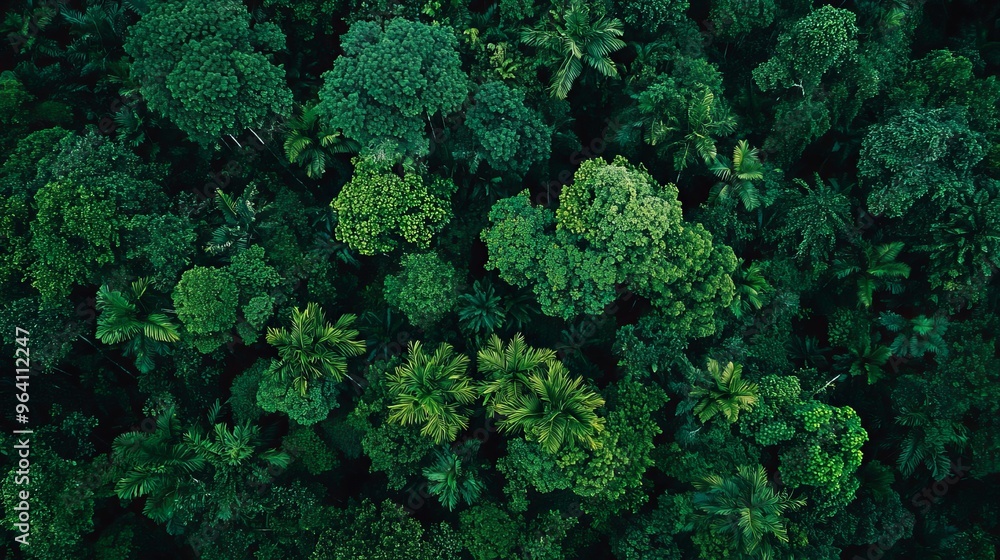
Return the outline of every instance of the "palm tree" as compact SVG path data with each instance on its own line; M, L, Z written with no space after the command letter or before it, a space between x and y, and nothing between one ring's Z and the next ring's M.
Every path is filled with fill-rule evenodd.
M723 367L719 362L710 358L707 363L707 369L715 383L712 388L696 387L691 391L691 398L700 399L693 409L694 414L704 423L708 421L720 412L730 424L736 422L740 411L750 411L758 402L758 396L759 388L757 384L746 380L742 380L742 365L729 362Z
M280 360L275 372L282 379L292 378L294 387L298 389L302 397L306 395L309 381L329 376L339 382L347 377L360 386L347 372L347 358L364 354L366 342L358 339L359 331L349 328L357 317L352 314L342 315L333 325L326 321L324 311L317 303L309 303L304 310L297 308L293 310L291 330L269 328L266 337L267 342L278 349Z
M763 166L759 160L757 148L751 148L746 140L740 140L734 148L732 162L724 156L718 156L709 164L709 168L721 181L715 184L710 191L709 202L715 202L732 198L738 199L749 212L760 207L760 194L753 182L763 180Z
M257 193L255 185L251 184L241 196L234 198L220 190L216 191L215 199L219 210L223 213L224 223L213 232L212 238L205 248L208 253L215 255L222 254L227 256L246 249L258 234L257 226L258 218L268 209L269 205L264 205L257 209L253 201Z
M96 309L102 312L97 322L96 337L106 344L126 343L122 351L125 356L135 356L136 366L142 374L150 372L154 366L152 355L165 355L170 352L167 343L179 341L178 327L163 313L147 313L142 300L153 281L149 278L141 278L131 284L131 292L125 293L110 290L107 285L102 285L98 292L96 300Z
M935 480L941 480L947 476L951 466L946 447L954 445L961 449L965 447L968 436L968 429L960 423L921 411L904 411L904 413L896 417L895 421L898 425L910 428L900 442L900 454L897 461L897 466L904 475L911 476L922 461L927 466Z
M453 511L460 501L470 505L474 504L485 489L485 485L477 478L476 470L472 466L464 464L463 459L470 459L478 449L481 441L472 439L463 443L457 453L449 446L443 451L435 450L435 462L429 467L423 469L423 473L429 482L428 491L433 495L437 496L441 502L449 511Z
M625 47L626 43L618 38L623 35L623 26L619 20L602 17L592 22L589 6L579 0L573 0L563 13L551 11L552 19L547 25L522 31L521 37L522 43L548 51L553 59L560 62L551 80L550 93L558 99L565 99L574 83L586 66L594 69L605 77L618 77L618 70L608 55Z
M482 389L485 399L484 403L489 414L494 414L498 404L507 404L517 401L527 390L527 380L531 374L540 372L547 363L556 359L555 351L548 349L536 349L527 345L522 335L518 332L505 346L499 337L494 335L490 338L485 347L477 353L477 363L479 371L489 377L484 383Z
M343 137L341 131L326 128L322 126L317 101L313 101L300 108L295 116L286 123L284 150L289 162L304 167L309 179L318 179L322 177L329 163L335 154L351 154L359 152L360 146L357 142Z
M596 409L603 406L605 402L599 394L583 386L583 377L570 378L569 373L559 361L551 360L545 362L543 370L531 373L526 380L526 391L511 401L496 404L495 411L506 417L497 423L501 431L523 430L526 438L538 442L548 453L555 453L566 442L577 442L585 444L594 449L598 448L597 436L604 430L605 420L596 414Z
M457 311L461 328L466 331L482 335L489 335L503 324L505 315L502 305L502 299L496 292L492 284L486 279L475 281L472 293L463 294L459 296L459 302Z
M858 246L860 251L852 255L843 253L834 260L832 270L837 279L854 278L856 283L859 302L866 308L871 307L874 291L885 287L895 294L902 292L903 286L896 280L909 277L910 268L906 263L894 262L904 247L903 242L892 242L874 245L861 239Z
M715 96L708 87L704 87L699 96L692 100L688 106L686 119L683 123L676 115L669 115L667 122L657 120L646 123L645 142L652 146L665 145L666 148L676 150L674 156L674 166L678 171L676 182L680 180L680 172L691 162L691 149L709 165L718 158L714 136L724 136L734 132L736 121L724 104L717 104ZM642 112L651 115L655 114L655 107L639 107Z
M890 348L881 344L873 343L869 337L860 341L853 343L848 347L848 354L839 356L839 361L847 365L852 376L858 376L863 375L867 378L868 384L875 384L882 376L884 366L892 356Z
M898 333L890 345L890 350L894 355L904 358L918 358L929 352L934 353L943 358L947 356L947 344L943 337L948 327L948 320L946 316L937 315L930 317L920 315L908 320L895 312L883 312L879 317L879 323L893 333Z
M731 304L730 308L738 320L751 311L761 309L763 305L762 295L772 290L772 288L764 277L760 265L756 263L750 263L745 269L743 259L738 259L738 267L732 278L736 288L736 296Z
M781 516L787 511L795 511L805 505L805 500L792 498L787 492L774 490L768 483L765 469L760 466L753 468L741 465L735 477L723 478L717 475L712 475L694 483L695 488L701 491L694 494L693 502L697 510L696 521L728 540L738 550L750 557L765 560L774 559L775 549L771 536L781 543L788 543L786 521Z
M143 512L154 521L159 523L170 522L182 502L191 497L206 494L206 480L225 480L230 476L201 476L200 472L210 468L227 470L245 464L255 456L271 465L287 468L292 459L287 453L275 449L264 451L259 450L260 441L258 427L245 424L232 428L217 422L221 406L217 400L208 413L209 426L215 424L209 436L196 426L183 433L174 408L170 407L156 418L154 431L148 433L138 431L121 434L112 441L112 450L116 463L124 467L123 476L116 482L114 490L120 499L128 500L147 497Z
M451 345L442 342L431 356L426 354L418 340L409 344L409 355L405 363L395 368L388 376L388 391L395 403L390 405L389 421L405 424L423 424L421 434L431 437L439 444L455 440L460 429L468 428L468 410L463 406L474 401L478 393L467 373L469 358L460 354L456 355Z

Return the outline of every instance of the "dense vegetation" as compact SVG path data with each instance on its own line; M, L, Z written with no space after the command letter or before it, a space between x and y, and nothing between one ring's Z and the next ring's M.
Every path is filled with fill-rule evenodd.
M30 346L30 385L2 375L3 394L30 392L31 464L30 545L15 542L20 504L13 397L5 397L0 496L5 518L0 557L36 559L612 559L994 559L1000 543L1000 285L1000 4L967 0L408 0L18 0L3 15L8 43L0 76L0 330L9 373L18 347Z

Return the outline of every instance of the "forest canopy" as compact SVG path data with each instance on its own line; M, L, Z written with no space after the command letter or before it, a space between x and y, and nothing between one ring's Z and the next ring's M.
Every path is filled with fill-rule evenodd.
M0 74L0 330L4 361L0 474L1 558L37 560L571 560L828 560L995 559L1000 542L1000 82L1000 4L958 0L14 0L0 17L6 42Z

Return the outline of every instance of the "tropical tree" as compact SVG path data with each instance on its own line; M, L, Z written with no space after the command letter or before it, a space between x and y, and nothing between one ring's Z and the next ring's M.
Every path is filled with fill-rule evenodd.
M453 511L460 501L468 505L473 505L485 489L485 485L478 479L476 470L472 465L468 464L480 446L480 440L472 439L465 442L456 450L449 446L443 450L436 450L434 456L434 464L422 470L429 483L428 489L429 493L437 497L449 511Z
M207 417L209 425L214 425L209 435L197 426L184 431L173 407L168 408L156 417L154 429L148 432L136 431L121 434L112 441L113 458L125 469L113 488L120 499L129 500L146 497L143 513L157 523L168 523L168 529L172 531L175 523L183 523L184 512L198 495L205 495L216 484L230 484L247 478L230 476L212 477L222 471L233 475L248 472L232 470L238 467L247 467L254 456L276 467L288 467L292 457L280 450L261 451L258 427L245 424L232 428L216 422L220 412L220 405L217 401L209 410ZM211 507L217 508L217 517L228 517L234 504L216 500Z
M691 397L699 400L692 411L703 422L707 422L720 412L730 424L737 422L740 411L750 411L758 402L758 395L759 389L756 383L742 379L742 365L729 362L724 366L714 359L709 359L707 365L708 371L715 383L713 387L695 387L691 392Z
M743 259L738 259L738 266L732 277L736 291L730 308L737 319L741 318L746 314L755 310L759 310L763 305L763 295L773 289L764 277L759 263L754 262L745 267Z
M496 403L495 411L505 417L497 424L501 430L507 432L523 430L526 439L538 442L548 453L556 453L564 443L575 442L584 444L593 449L598 447L597 437L604 429L605 419L597 415L596 410L604 405L605 401L599 394L584 386L582 377L571 378L568 371L561 362L552 360L545 362L544 368L527 375L525 392L508 402Z
M485 279L480 279L474 283L472 292L459 295L457 311L460 326L464 331L482 335L488 335L502 326L505 320L505 313L502 303L502 298L497 295L492 283Z
M320 120L322 114L317 102L311 102L299 108L296 115L285 123L284 153L290 162L304 168L308 177L312 179L320 179L336 154L357 153L361 147L358 143L342 136L341 131L323 126Z
M240 135L248 128L264 126L275 116L287 116L292 106L292 94L285 81L285 70L260 51L279 51L285 48L285 35L272 24L251 25L252 19L245 6L233 0L215 0L193 3L176 0L154 2L140 20L129 28L129 36L123 47L133 61L130 76L139 83L142 97L152 111L169 119L193 141L205 147L212 146L223 134Z
M866 337L862 340L851 343L848 347L848 353L840 356L838 360L849 368L849 373L853 376L865 376L869 385L873 384L883 376L883 368L892 356L892 352L889 347L877 343Z
M668 115L666 121L658 120L650 123L645 132L644 138L647 143L653 146L663 145L674 152L674 166L678 171L677 180L679 181L681 171L694 161L692 151L708 165L718 158L715 136L727 136L735 130L736 121L725 104L717 102L715 93L707 85L695 99L688 105L685 119L674 115Z
M122 350L124 355L135 357L137 368L143 373L149 373L155 367L151 356L168 354L169 350L167 343L180 341L178 327L162 312L149 312L142 301L152 283L151 278L141 278L131 284L130 292L113 291L106 285L102 285L98 291L96 302L96 309L102 312L97 321L96 338L107 344L126 343Z
M275 370L277 376L283 380L291 377L293 385L304 397L310 381L329 376L338 382L347 377L360 386L347 372L347 358L362 355L365 350L365 342L358 339L359 331L350 328L357 316L351 314L344 314L333 324L326 321L324 311L317 303L308 303L305 309L293 308L291 330L269 328L266 337L267 342L278 349L280 360Z
M217 207L222 214L224 222L213 231L210 242L205 246L205 250L211 255L223 255L224 260L248 248L255 239L259 238L262 225L258 220L263 217L269 208L268 204L258 205L254 200L257 196L257 186L251 183L241 195L235 198L220 190L216 190L215 197Z
M715 184L710 191L709 202L715 202L733 198L741 202L746 210L751 211L760 207L760 194L753 182L762 180L764 176L763 171L763 166L758 157L758 149L750 147L747 140L740 140L734 148L731 162L726 156L718 156L709 164L709 168L721 181Z
M488 377L482 386L482 392L485 396L484 403L490 415L495 413L498 405L509 404L517 401L528 390L527 381L530 374L541 372L545 365L556 359L556 353L549 349L536 349L527 345L521 333L516 333L512 339L505 345L497 335L493 335L488 341L485 347L478 352L477 357L478 370Z
M412 341L408 347L408 356L405 362L387 374L387 388L393 404L389 405L389 421L404 425L413 424L423 424L421 434L430 437L439 444L454 440L460 430L468 427L468 410L464 407L477 399L478 391L467 374L469 360L467 356L456 354L451 345L443 343L429 356L419 341Z
M969 430L960 422L919 410L909 410L895 417L895 423L908 429L900 443L900 453L896 464L904 475L908 476L913 474L921 463L927 467L935 480L943 480L948 474L952 465L946 447L953 446L962 449L966 446Z
M698 492L693 497L697 523L722 537L740 552L752 558L763 560L769 560L775 557L777 543L788 543L787 522L782 515L787 511L795 511L805 505L805 500L793 498L786 491L777 491L769 484L765 468L740 465L737 470L737 476L724 478L718 475L712 475L693 483Z
M897 279L908 277L910 272L909 265L895 261L904 247L904 243L898 241L879 244L873 244L860 239L855 252L843 252L834 260L832 269L835 276L839 279L853 278L856 284L859 303L866 308L871 307L874 291L886 287L893 293L900 293L904 287Z
M607 77L618 77L618 70L609 55L625 47L626 43L618 37L623 36L623 26L618 19L603 16L592 21L590 6L579 0L572 0L564 12L550 11L552 19L542 26L523 30L521 37L523 43L543 50L557 66L553 73L550 84L551 96L564 100L586 66Z
M948 318L942 315L935 315L931 317L919 315L908 320L897 313L887 311L880 314L878 322L891 332L898 334L890 345L890 349L894 355L904 358L919 358L929 352L934 353L941 358L946 358L948 354L947 344L943 337L948 327Z

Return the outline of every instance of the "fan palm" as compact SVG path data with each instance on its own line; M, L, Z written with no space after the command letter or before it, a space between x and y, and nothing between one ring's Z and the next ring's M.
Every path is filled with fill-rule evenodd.
M732 162L724 156L718 156L709 163L709 168L721 181L715 184L710 192L709 202L715 202L732 198L738 199L749 212L760 206L760 194L753 182L763 180L763 166L759 160L757 148L751 148L746 140L740 140L734 148Z
M296 115L286 123L284 150L289 162L303 167L309 179L318 179L322 177L329 163L335 154L357 153L360 147L358 143L342 136L341 131L325 128L321 124L318 102L313 101L300 108Z
M751 558L766 560L774 558L775 552L771 537L781 543L788 543L786 522L781 515L788 511L793 511L805 506L805 500L792 498L787 492L774 490L768 483L766 473L763 467L738 466L737 476L725 478L714 474L693 484L700 491L694 494L693 502L697 510L696 520L730 542L736 548Z
M516 402L526 391L528 378L531 374L540 372L547 363L556 359L556 354L553 350L532 348L526 344L522 335L518 333L505 345L496 334L490 338L486 345L477 355L477 363L479 371L489 377L483 384L482 392L485 396L485 406L490 414L495 413L497 404Z
M329 376L339 382L346 377L357 383L347 372L347 358L364 354L366 342L358 339L359 331L350 328L357 316L351 314L344 314L333 324L326 321L324 311L317 303L309 303L304 310L297 308L292 311L292 324L290 330L269 328L266 337L267 342L278 349L280 360L275 373L283 379L292 378L294 386L302 396L306 395L309 381Z
M455 440L460 429L468 428L468 410L463 406L477 399L477 391L467 373L469 358L455 353L451 345L443 343L429 356L418 340L409 344L407 361L388 374L387 389L394 403L390 405L389 421L405 424L423 424L421 434L431 437L439 444Z
M552 19L547 25L522 31L521 37L522 43L548 51L559 64L552 77L550 87L551 94L558 99L565 99L573 85L586 66L592 68L605 77L618 77L618 70L609 55L625 47L626 43L619 38L623 35L623 26L619 20L601 17L592 22L589 6L579 0L573 0L563 13L551 12Z
M497 425L503 431L523 430L527 440L536 441L549 453L555 453L565 442L577 442L585 444L594 449L598 447L597 437L604 429L605 419L598 416L595 410L604 405L605 401L599 394L584 386L582 377L570 378L569 373L561 363L555 360L546 361L541 371L535 371L528 376L525 385L526 391L513 400L496 404L495 410L504 417Z
M457 453L449 446L443 451L439 450L435 451L435 461L431 466L423 469L423 474L429 481L428 489L429 493L438 497L441 502L449 511L453 511L460 501L470 505L475 503L485 488L484 484L476 478L476 470L470 465L465 464L463 460L471 458L478 449L481 441L474 439L465 442Z
M713 388L695 387L691 392L691 398L699 399L693 410L694 414L704 423L721 413L726 419L731 424L737 421L739 412L751 410L758 402L758 396L759 388L757 384L742 379L742 365L729 362L724 366L714 359L708 359L707 370L715 382Z
M884 287L889 289L892 293L900 293L904 287L896 280L909 277L910 268L906 263L895 262L905 245L901 242L893 242L881 244L872 244L861 239L858 246L859 251L853 255L843 254L833 261L833 273L838 279L853 278L856 283L859 302L866 308L871 307L874 292Z
M868 337L862 340L852 344L848 348L848 354L840 356L840 362L846 363L852 376L858 376L863 375L867 378L868 384L875 384L882 376L884 366L892 356L890 348L881 344L873 343Z
M137 368L143 373L151 372L154 366L152 355L166 355L169 351L167 343L179 341L178 327L163 313L146 313L142 300L153 280L146 278L141 278L131 284L131 290L126 293L110 290L107 285L102 285L97 294L96 309L102 312L97 322L96 337L106 344L126 343L122 350L124 355L135 357Z

